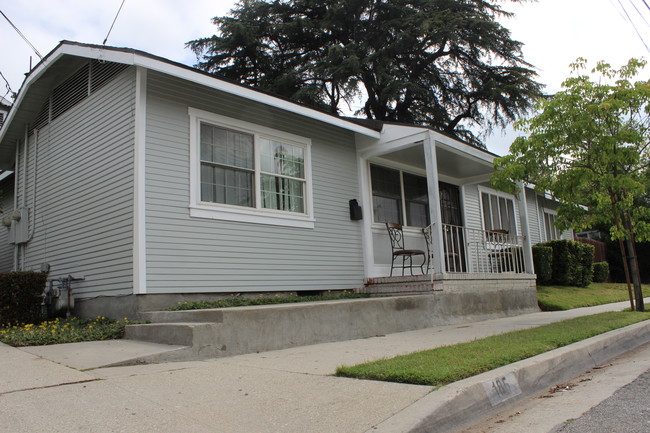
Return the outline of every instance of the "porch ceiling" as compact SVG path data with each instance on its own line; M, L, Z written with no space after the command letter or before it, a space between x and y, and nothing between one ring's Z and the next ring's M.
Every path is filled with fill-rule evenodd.
M472 155L463 154L455 150L451 150L439 145L436 148L436 153L439 174L457 179L472 178L479 176L486 176L494 171L492 162L480 159ZM383 155L383 158L391 160L423 170L425 170L425 157L424 150L422 145L417 145Z

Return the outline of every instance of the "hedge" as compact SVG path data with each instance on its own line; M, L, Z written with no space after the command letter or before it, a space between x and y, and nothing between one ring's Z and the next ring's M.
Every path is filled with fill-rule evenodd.
M593 272L592 268L594 253L594 246L569 240L552 240L541 245L551 247L553 251L552 268L552 279L551 283L556 285L586 287L592 282Z
M597 262L593 264L593 281L598 283L605 282L609 275L609 264L606 262Z
M535 272L537 276L537 283L541 285L549 285L552 281L553 272L552 268L553 250L551 247L540 245L536 245L532 247L533 260Z
M42 294L46 284L47 278L47 273L27 271L25 272L16 272L0 273L0 325L14 324L33 323L38 322L43 319L42 314Z

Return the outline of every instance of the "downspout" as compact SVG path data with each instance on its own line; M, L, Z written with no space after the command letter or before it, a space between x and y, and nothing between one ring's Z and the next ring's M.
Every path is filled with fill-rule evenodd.
M32 197L31 218L29 218L31 229L28 229L28 237L24 244L26 244L32 239L35 231L36 200L37 176L37 166L39 146L39 130L35 128L34 132L35 140L35 144L33 168L33 186Z
M16 139L16 151L14 169L14 189L13 206L15 210L17 208L18 200L19 171L20 163L20 141ZM12 270L17 272L18 268L18 247L14 242L13 247L13 265Z
M21 206L19 207L24 207L26 203L26 188L27 170L28 148L29 135L28 124L25 127L25 134L23 146L23 158L22 181L22 189ZM24 244L17 244L18 252L18 270L24 270L25 254L25 248Z

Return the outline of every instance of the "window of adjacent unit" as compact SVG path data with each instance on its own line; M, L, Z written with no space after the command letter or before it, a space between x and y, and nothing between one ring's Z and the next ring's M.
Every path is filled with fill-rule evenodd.
M484 228L489 231L496 230L506 230L510 234L516 234L516 220L514 208L514 199L498 194L486 192L481 192L481 199Z
M193 174L191 207L191 216L279 225L313 227L311 216L311 186L309 161L310 141L304 138L250 123L190 108L191 127L190 133L193 144L191 152L192 168L198 172Z
M412 227L425 227L429 225L428 191L426 177L420 176L394 169L371 164L370 168L372 189L374 222L383 223L387 222L396 223Z
M545 210L543 213L544 219L544 224L545 230L546 240L560 239L561 234L559 230L556 228L555 223L556 215L554 212L550 212Z

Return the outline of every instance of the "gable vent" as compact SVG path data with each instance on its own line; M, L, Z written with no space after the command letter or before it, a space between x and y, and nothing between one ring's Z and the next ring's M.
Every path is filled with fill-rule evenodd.
M127 68L127 65L123 64L103 61L94 61L91 63L90 76L90 92L92 93L96 91L121 71Z
M34 128L41 128L49 123L49 107L50 109L49 98L39 112L29 130L30 135Z
M29 134L36 128L41 128L46 125L51 121L59 117L71 108L102 87L118 74L129 66L128 65L110 62L94 60L85 64L68 78L53 89L48 99L43 106L30 126Z
M74 105L86 98L89 94L89 88L88 81L90 66L86 64L52 91L51 98L51 115L53 120L60 116Z

